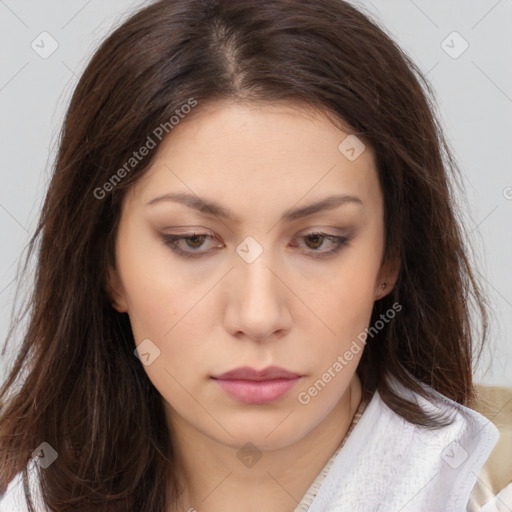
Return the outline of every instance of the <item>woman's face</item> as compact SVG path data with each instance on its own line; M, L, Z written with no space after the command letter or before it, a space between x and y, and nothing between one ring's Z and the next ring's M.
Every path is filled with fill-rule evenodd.
M184 425L233 448L249 441L260 448L275 449L298 441L324 420L346 392L362 354L361 333L368 327L374 301L385 294L380 284L386 280L388 292L397 276L380 267L384 240L384 206L372 148L357 145L342 132L324 118L290 104L251 106L222 102L203 107L181 121L168 135L143 179L130 189L123 204L116 246L116 270L110 274L109 285L118 311L127 311L147 375L165 400L166 414L171 425ZM296 379L265 381L225 381L213 378L241 366L259 370L275 365L300 376Z

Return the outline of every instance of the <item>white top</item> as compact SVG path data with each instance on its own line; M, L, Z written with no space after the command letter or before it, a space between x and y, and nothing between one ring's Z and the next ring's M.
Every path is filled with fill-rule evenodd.
M482 415L437 393L438 400L435 407L419 395L408 390L394 381L393 385L398 393L416 401L427 411L449 412L453 420L452 424L437 430L430 430L410 423L389 409L376 392L341 449L325 466L329 468L323 480L321 473L310 489L317 484L316 495L306 510L312 512L467 512L471 492L477 480L477 476L499 438L499 433L495 426ZM499 493L498 498L482 507L481 512L501 512L501 507L512 491L512 484Z
M499 438L498 429L481 414L438 394L439 400L435 406L418 395L395 383L397 390L415 400L427 411L449 411L453 417L453 424L436 430L430 430L410 423L389 409L376 392L342 447L328 464L329 468L307 512L466 512L470 495L482 467ZM24 497L21 472L10 484L4 497L0 502L0 512L28 512ZM482 512L499 512L498 506L490 502L482 508ZM40 502L36 500L36 512L47 512ZM503 490L503 497L511 493L511 485ZM34 484L31 489L39 490ZM37 500L41 497L36 493Z
M28 512L28 507L25 499L23 487L23 479L21 471L10 483L3 497L0 501L0 512ZM36 512L47 512L46 508L43 508L41 501L35 501L36 497L40 500L40 496L34 490L35 485L31 485L32 496L32 500L34 503ZM33 468L29 474L29 478L35 475L36 468Z

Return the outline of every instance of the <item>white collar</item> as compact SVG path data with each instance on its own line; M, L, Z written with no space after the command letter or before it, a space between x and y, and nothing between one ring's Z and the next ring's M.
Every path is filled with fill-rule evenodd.
M412 392L394 381L393 386L403 395L417 401L424 409L434 412L448 411L453 417L452 424L433 431L410 423L387 407L377 391L335 459L310 506L309 512L436 512L465 512L471 492L479 472L499 438L498 429L482 415L437 393L438 400L435 406L416 393Z

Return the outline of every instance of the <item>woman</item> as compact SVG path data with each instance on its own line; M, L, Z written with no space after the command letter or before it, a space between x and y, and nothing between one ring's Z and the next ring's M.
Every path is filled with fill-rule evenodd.
M0 393L1 491L22 474L27 501L32 476L40 509L84 511L280 511L466 510L478 472L498 439L496 427L466 405L473 396L472 354L486 338L486 308L469 262L451 188L458 171L434 114L430 87L415 65L377 25L347 3L337 0L257 0L252 2L160 0L134 14L100 46L79 81L67 113L55 167L31 251L40 240L35 288L30 304L30 321L16 362ZM472 304L481 315L484 336L477 340L468 317ZM16 380L27 363L25 380Z

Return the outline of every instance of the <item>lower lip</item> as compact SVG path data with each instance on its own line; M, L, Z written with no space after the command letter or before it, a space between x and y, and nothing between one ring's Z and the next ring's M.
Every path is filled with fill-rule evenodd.
M278 399L287 393L300 379L300 377L290 379L284 379L284 378L260 381L238 380L230 380L214 379L224 391L234 398L244 403L251 404L263 404L270 403Z

